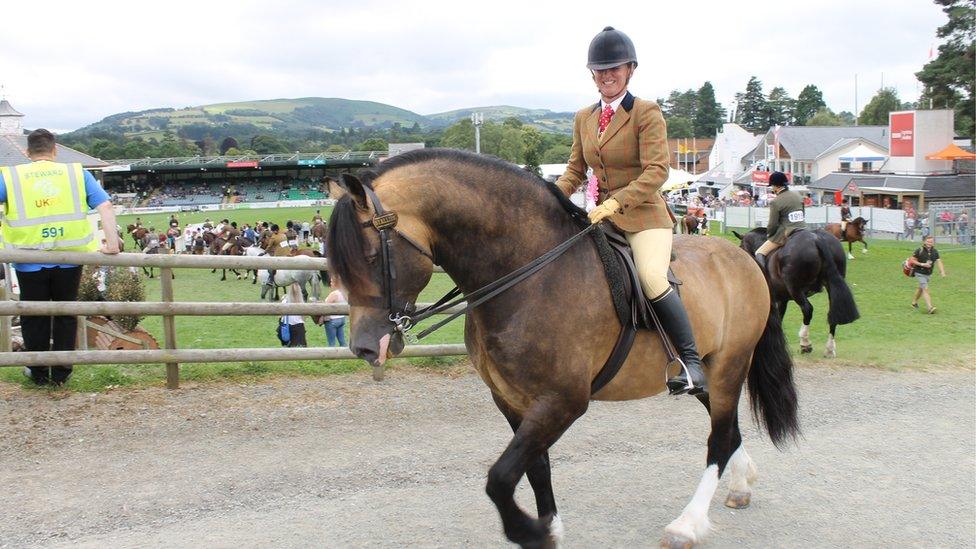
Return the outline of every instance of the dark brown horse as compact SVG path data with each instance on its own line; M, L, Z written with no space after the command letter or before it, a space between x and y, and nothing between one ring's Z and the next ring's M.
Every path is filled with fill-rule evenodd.
M316 242L324 242L327 236L328 228L327 230L327 225L324 221L318 220L311 226L311 234L313 238Z
M375 174L343 177L344 194L331 215L328 247L333 268L349 292L352 350L376 369L403 349L403 336L392 319L402 320L430 279L435 260L466 295L521 267L575 235L586 222L585 214L543 180L502 161L459 151L423 149L387 159ZM549 447L587 410L590 400L627 400L647 397L665 391L667 358L656 333L639 331L633 348L617 376L594 395L590 385L609 356L621 330L595 244L586 238L540 271L467 313L464 339L471 360L515 434L488 474L486 490L499 511L507 538L526 547L549 546L562 532L550 481ZM709 528L708 508L721 474L729 472L731 490L725 504L738 508L749 504L756 469L742 445L736 408L747 377L753 408L775 443L783 444L798 432L797 404L790 356L761 271L752 258L726 240L676 237L674 270L683 281L682 294L703 360L710 393L700 398L711 418L706 467L694 499L665 530L666 543L689 544L700 541ZM383 254L376 225L387 226L392 216L379 217L365 187L372 188L384 208L398 215L389 254ZM513 499L516 486L526 474L535 493L538 519L526 514ZM581 325L587 329L586 337L579 337Z
M137 226L133 224L129 224L126 228L127 233L131 236L137 248L142 247L142 243L143 239L148 232L147 228L141 226Z
M855 242L861 242L863 246L862 253L868 253L868 244L864 239L865 227L868 221L861 217L857 217L847 223L846 227L842 235L840 223L829 223L824 226L824 230L831 234L842 242L848 242L848 252L847 257L852 260L856 258L852 253L852 244Z
M813 348L809 338L809 327L814 309L808 297L826 288L829 302L828 318L829 332L825 353L826 357L836 357L835 326L851 323L860 316L852 294L845 280L846 272L846 261L842 247L838 241L827 232L803 230L792 233L784 246L769 253L767 261L772 299L781 316L785 314L787 303L792 300L800 307L803 317L802 325L799 332L801 353L811 353ZM732 231L741 241L741 247L752 255L767 238L766 227L760 227L742 235Z
M681 219L680 223L684 234L699 234L699 218L694 215L690 214L685 214Z

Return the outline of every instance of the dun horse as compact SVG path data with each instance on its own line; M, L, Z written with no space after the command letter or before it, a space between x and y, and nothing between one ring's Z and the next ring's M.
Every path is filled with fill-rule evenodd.
M848 242L848 252L847 257L852 260L856 258L852 253L852 244L855 242L861 242L863 246L862 253L868 253L868 245L864 238L864 230L867 220L862 217L857 217L847 223L845 230L842 232L840 223L829 223L824 226L824 230L831 234L842 242Z
M463 152L426 149L406 153L385 161L374 175L344 177L345 196L339 200L330 219L329 248L331 264L348 289L353 351L376 368L403 349L403 329L420 291L427 285L436 262L466 294L520 268L575 235L586 222L586 215L544 181L508 163ZM594 395L590 387L622 331L595 245L586 237L553 262L506 291L468 311L465 322L465 342L470 358L514 432L511 442L488 472L486 492L498 509L507 538L528 548L553 544L563 532L550 481L549 447L587 410L590 400L627 400L647 397L665 391L666 356L657 334L641 330L618 375ZM699 542L709 529L708 508L721 475L728 473L731 488L725 505L737 508L748 506L756 470L742 443L736 409L747 378L753 410L777 446L785 443L798 433L797 404L792 368L777 314L773 314L764 275L751 257L725 240L677 237L673 269L683 282L682 293L705 367L710 392L700 398L711 419L706 466L694 498L665 530L665 542L679 546ZM538 518L531 517L516 504L513 492L525 474L535 492ZM373 192L387 214L376 218L377 204L368 195ZM381 246L379 227L393 241ZM638 478L653 479L651 470ZM579 338L581 325L588 331Z
M846 261L841 244L827 232L803 230L793 233L782 248L773 251L768 258L770 289L774 303L781 316L785 314L787 303L792 300L800 307L803 317L802 325L799 332L801 353L810 353L813 348L809 338L809 327L813 313L813 307L808 298L826 287L829 301L828 321L829 333L825 356L836 357L835 331L837 325L852 323L859 315L853 296L845 280L846 272ZM743 235L733 232L741 241L741 247L752 255L766 239L767 233L764 226Z

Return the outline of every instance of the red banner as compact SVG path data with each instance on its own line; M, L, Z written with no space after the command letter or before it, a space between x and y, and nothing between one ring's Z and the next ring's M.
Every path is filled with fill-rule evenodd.
M895 157L910 157L914 156L914 112L908 112L904 113L890 114L890 156Z
M258 161L232 161L226 163L226 168L256 168L260 165Z
M764 171L752 171L752 180L755 186L769 186L769 178L772 172ZM790 183L792 183L792 173L786 173L787 178Z

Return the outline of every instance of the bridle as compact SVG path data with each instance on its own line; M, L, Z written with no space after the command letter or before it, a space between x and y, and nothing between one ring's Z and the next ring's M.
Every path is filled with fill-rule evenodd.
M388 311L388 318L397 332L406 338L408 330L421 321L465 302L466 306L419 333L414 339L420 340L460 316L524 280L562 255L584 236L590 233L598 225L590 224L566 240L536 259L514 271L466 295L456 286L433 304L420 310L412 303L399 301L395 294L396 271L393 262L393 234L397 235L426 257L436 264L433 254L418 243L397 229L398 217L395 211L386 211L372 188L368 185L362 185L366 195L374 210L373 218L362 223L362 227L371 227L378 231L380 238L380 254L383 290L383 297L379 307Z
M373 207L374 215L371 219L362 223L363 227L372 227L379 233L380 241L380 255L382 275L382 285L383 295L381 307L388 312L388 319L394 324L396 331L404 335L419 320L411 316L416 310L415 304L398 300L396 296L395 287L397 275L393 260L393 235L396 234L423 255L434 262L433 254L425 249L418 243L396 228L398 221L398 214L393 211L385 211L378 197L369 185L362 185L364 190Z

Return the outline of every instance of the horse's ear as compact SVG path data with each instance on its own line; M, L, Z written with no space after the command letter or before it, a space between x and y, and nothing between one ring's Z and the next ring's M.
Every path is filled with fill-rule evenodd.
M357 207L364 210L368 210L368 201L361 181L355 175L349 174L342 174L336 185L338 189L337 198L348 194L356 204ZM330 182L330 193L334 184Z
M732 233L737 239L741 241L744 238L739 233L734 230L733 229Z
M334 199L337 200L341 198L347 194L346 190L339 182L334 179L330 178L328 184L329 196Z

